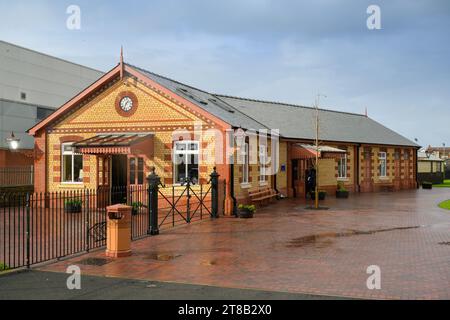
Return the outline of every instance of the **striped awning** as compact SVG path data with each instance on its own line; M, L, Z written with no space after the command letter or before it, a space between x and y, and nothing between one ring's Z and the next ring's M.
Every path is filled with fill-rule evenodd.
M318 158L334 158L339 157L348 151L340 149L334 147L323 145L319 146L318 148L314 145L301 144L299 143L293 145L291 152L291 159L308 159L315 158L318 153Z
M111 133L109 134L100 134L90 138L74 143L73 146L79 153L86 154L140 154L138 153L147 154L151 154L153 151L153 133Z

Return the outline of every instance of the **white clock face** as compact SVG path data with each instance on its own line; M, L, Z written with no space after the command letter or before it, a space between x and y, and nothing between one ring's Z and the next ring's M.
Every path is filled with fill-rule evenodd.
M131 98L127 96L124 96L120 101L120 107L123 111L127 112L131 110L133 106L133 102Z

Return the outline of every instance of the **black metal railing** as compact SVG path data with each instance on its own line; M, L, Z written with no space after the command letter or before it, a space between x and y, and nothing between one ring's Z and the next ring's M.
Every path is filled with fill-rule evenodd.
M28 266L103 247L106 245L106 208L110 205L120 203L126 204L132 207L131 239L135 240L151 234L159 234L151 231L152 225L151 216L155 213L153 226L155 230L163 229L212 217L216 217L218 208L212 205L217 194L213 189L218 183L212 183L202 185L193 185L189 183L182 186L162 186L156 189L155 198L151 199L151 190L148 185L144 185L121 187L100 187L96 189L85 189L79 190L42 193L0 193L0 270Z

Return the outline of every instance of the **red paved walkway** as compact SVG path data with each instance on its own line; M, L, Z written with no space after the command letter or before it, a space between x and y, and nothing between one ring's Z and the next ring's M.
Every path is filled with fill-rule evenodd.
M443 244L450 241L450 212L437 208L437 203L450 197L450 189L433 189L391 193L352 195L350 199L335 199L331 197L324 203L332 208L326 211L306 211L304 202L284 200L260 210L253 219L222 218L215 221L208 221L164 232L158 236L137 241L132 244L133 255L100 266L80 265L85 274L99 275L233 287L369 298L438 299L450 299L450 245ZM381 290L369 290L366 286L366 268L370 265L378 265L381 269ZM100 251L47 266L41 269L64 272L67 265L76 264L87 257L104 257L104 252Z

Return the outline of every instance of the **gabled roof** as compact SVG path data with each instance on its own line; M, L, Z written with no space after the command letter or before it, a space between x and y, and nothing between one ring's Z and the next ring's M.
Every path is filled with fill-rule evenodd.
M127 65L143 74L171 91L177 95L181 96L200 107L209 113L221 119L234 127L251 128L256 129L267 128L265 125L253 119L238 109L228 104L219 97L217 96L202 90L179 82L132 65L126 64Z
M315 109L310 107L274 102L241 98L211 93L182 83L135 66L128 65L175 93L183 96L193 103L235 127L241 127L247 129L279 129L281 136L287 138L311 140L315 138ZM320 122L320 139L328 141L395 145L420 147L413 142L365 115L324 109L320 109L319 114Z
M124 70L134 76L158 86L172 96L212 116L217 120L236 128L253 129L280 129L280 137L296 139L313 140L315 136L315 109L310 107L281 103L235 97L210 93L126 63L122 63L103 76L98 81L65 104L54 113L29 130L30 134L34 134L57 117L64 113L85 96L100 82L106 81ZM320 109L319 113L320 123L320 140L328 141L420 147L417 144L364 115L330 110Z
M364 143L375 144L409 146L419 147L413 142L365 115L352 113L321 109L319 111L319 140L342 142ZM271 128L279 128L281 136L288 138L315 140L315 121L316 111L314 108L289 104L240 98L221 95L216 95L242 112Z

